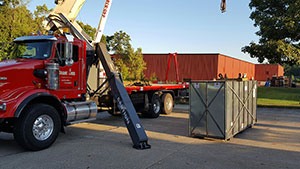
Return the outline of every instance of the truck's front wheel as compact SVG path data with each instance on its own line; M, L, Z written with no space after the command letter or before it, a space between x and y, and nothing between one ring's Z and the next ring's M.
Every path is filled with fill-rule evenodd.
M61 125L61 121L58 113L56 109L46 104L34 104L27 107L18 119L15 124L14 135L16 141L23 147L30 150L39 150L44 149L48 147L53 144L57 137L59 133Z

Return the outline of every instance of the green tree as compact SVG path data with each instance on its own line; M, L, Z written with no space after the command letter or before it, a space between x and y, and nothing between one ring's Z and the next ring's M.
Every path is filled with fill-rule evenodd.
M129 67L129 74L128 78L130 79L137 80L141 80L143 77L143 72L146 68L146 63L143 59L142 49L141 48L137 48L137 49L135 52L133 48L131 48L129 52L129 61L127 62Z
M120 72L121 72L122 76L122 77L124 80L128 80L129 76L129 68L125 62L121 59L116 59L115 61L115 65L118 67Z
M96 28L94 28L90 25L88 24L84 24L84 23L80 21L76 21L85 32L93 39L95 39Z
M144 60L143 59L142 50L143 49L139 48L135 51L132 47L130 43L131 39L129 35L123 31L119 31L114 34L114 35L109 37L108 40L108 47L110 50L110 52L116 55L115 64L119 67L124 79L127 80L141 80L144 76L143 72L146 68L146 64Z
M285 64L283 65L284 67L284 71L285 69L284 74L286 76L290 76L288 77L295 76L300 76L300 65L289 65Z
M37 6L35 11L34 12L34 31L40 31L40 32L45 34L46 32L45 28L42 26L42 22L46 19L47 15L52 11L52 9L48 9L48 7L44 4L45 5Z
M27 35L32 31L34 27L34 23L33 16L23 3L25 1L9 0L5 0L5 5L0 7L0 33L1 31L0 38L0 42L4 44L1 45L0 59L6 58L6 57L10 55L11 51L11 46L13 46L9 43L11 42L17 37Z
M149 80L152 81L157 81L158 79L158 77L157 77L155 72L154 71L151 75Z
M24 0L5 0L4 6L0 6L0 44L1 42L0 49L0 60L5 58L10 57L10 53L12 52L12 47L11 43L15 38L28 35L32 32L40 31L44 31L41 25L42 20L44 20L46 14L50 12L46 5L41 6L37 6L37 8L33 15L27 8L26 5L28 1Z
M260 37L259 43L251 42L249 45L242 48L242 52L249 53L252 58L256 58L262 63L265 59L272 64L276 63L281 64L287 64L291 65L296 64L300 64L300 21L300 0L251 0L249 7L253 10L250 17L255 22L254 26L259 27L259 31L255 33Z
M107 36L109 35L105 36L106 46L108 51L112 52L111 49L111 44L113 38L114 38L113 34L112 36ZM102 40L102 39L101 38L101 40Z
M111 39L108 39L108 43L110 47L110 52L111 52L117 55L121 55L122 57L128 57L129 51L132 47L130 43L131 39L129 35L121 30L121 31L114 33L114 35L109 38ZM127 59L129 58L125 58Z
M90 37L94 40L95 38L96 28L95 28L88 24L84 24L84 23L80 21L76 21L80 26L88 35ZM101 42L105 44L106 46L107 42L106 37L105 35L102 35L101 40Z

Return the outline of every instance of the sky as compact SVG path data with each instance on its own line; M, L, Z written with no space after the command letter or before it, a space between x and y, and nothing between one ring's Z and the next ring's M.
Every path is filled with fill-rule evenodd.
M249 17L251 13L249 6L250 0L227 0L227 10L224 14L220 10L220 4L221 0L113 0L111 8L104 32L105 35L112 35L116 32L122 30L129 34L132 40L132 44L134 48L141 47L144 53L219 53L236 58L254 63L258 63L256 59L250 58L249 54L242 53L240 49L252 41L257 42L259 38L255 33L259 29L253 26L254 22ZM79 13L77 19L94 27L97 27L104 5L105 0L87 0ZM45 4L50 8L55 8L54 0L30 0L29 8L32 12L37 5Z

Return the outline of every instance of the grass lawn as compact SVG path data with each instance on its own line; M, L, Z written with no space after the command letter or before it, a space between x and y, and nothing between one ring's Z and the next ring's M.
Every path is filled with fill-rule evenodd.
M258 90L258 98L257 102L258 106L262 106L269 107L267 106L276 107L287 107L294 108L292 107L299 108L300 108L300 88L288 88L280 87L282 88L276 87L259 87Z

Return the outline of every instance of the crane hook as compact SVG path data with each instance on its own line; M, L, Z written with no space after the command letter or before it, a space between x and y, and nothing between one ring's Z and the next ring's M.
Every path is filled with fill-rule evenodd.
M55 0L55 4L59 5L63 3L65 1L63 0Z
M221 7L220 5L222 13L226 12L226 0L222 0L221 3Z

